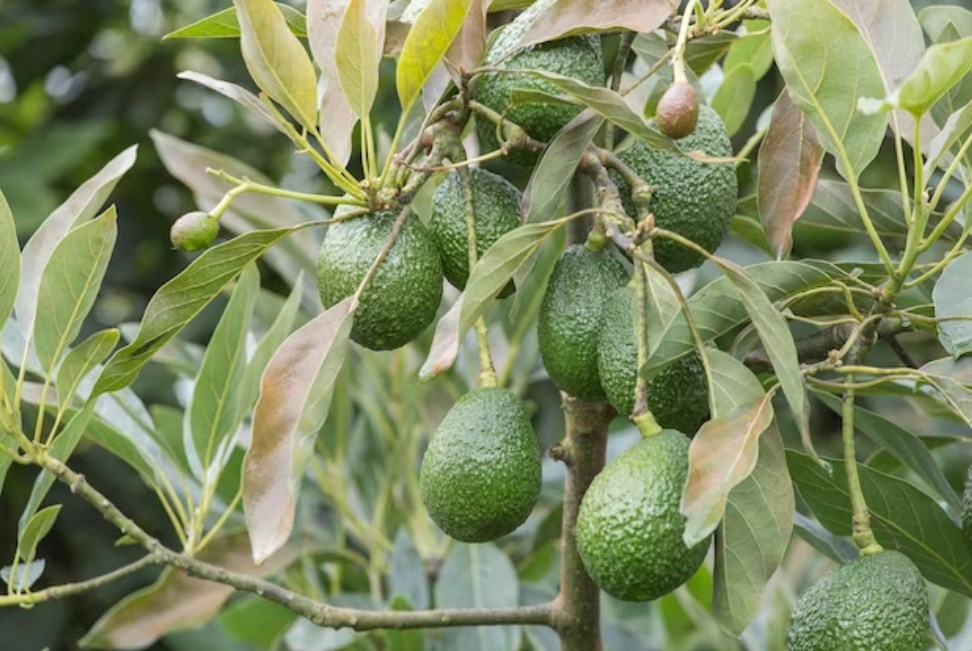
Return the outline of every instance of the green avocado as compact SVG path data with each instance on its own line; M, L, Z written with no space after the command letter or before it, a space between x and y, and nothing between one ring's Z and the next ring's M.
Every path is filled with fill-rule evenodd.
M433 198L430 228L441 257L445 276L452 285L461 290L465 287L469 273L467 235L468 231L465 216L465 200L459 173L454 171L438 187ZM477 168L470 170L473 199L473 207L477 254L480 258L500 237L519 226L521 222L520 209L521 193L514 185L502 177L489 171ZM514 288L511 282L501 293L500 298L512 293Z
M657 226L677 233L691 240L709 252L714 252L722 242L736 208L739 187L733 163L704 163L691 158L652 148L640 140L621 153L620 158L654 189L649 208L654 215ZM677 141L683 152L700 151L711 157L728 157L733 155L731 142L721 119L714 109L703 104L700 108L695 132ZM657 237L654 241L654 253L657 261L672 274L699 266L705 260L702 255L670 240ZM630 198L630 187L618 174L612 173L621 190L626 210L634 217L635 210Z
M872 555L864 556L833 571L811 587L800 600L793 614L786 636L786 651L924 651L929 645L929 599L924 581L919 571L907 557L897 551L884 551Z
M587 571L602 590L619 599L627 601L649 601L671 592L695 574L705 558L709 545L708 539L690 548L683 543L685 518L680 511L680 500L687 477L689 439L681 432L668 429L643 439L606 466L595 478L582 500L575 529L578 550Z
M972 466L970 466L968 472L965 482L962 499L962 505L961 522L965 539L971 550L972 548Z
M637 349L634 306L634 292L629 286L612 292L605 304L597 345L597 357L600 380L608 399L620 415L630 415L634 407L637 370ZM674 429L693 435L709 418L708 386L701 358L697 352L679 358L652 377L648 384L648 406L660 427Z
M541 486L541 459L537 438L523 405L516 395L504 388L488 387L470 391L454 405L431 438L421 466L419 483L422 500L434 522L448 535L463 542L487 542L512 532L526 520L536 504Z
M597 338L606 297L629 280L622 262L607 249L596 251L586 245L573 245L562 254L553 268L538 315L537 332L540 355L551 379L558 389L583 400L602 400L606 397L598 375L597 356Z
M408 216L396 242L361 296L351 331L352 340L372 350L391 350L402 346L416 338L435 318L442 295L442 265L432 237L416 216ZM372 264L384 247L398 217L398 212L378 211L333 224L326 231L319 259L317 280L322 302L328 309L355 292ZM347 213L343 206L336 211L336 217Z
M550 3L537 2L504 28L484 56L483 65L514 70L540 70L573 78L592 86L602 86L605 80L603 57L599 38L592 35L576 36L538 44L518 50L517 45L536 17ZM514 102L513 91L535 92L556 95L562 94L556 87L544 80L528 74L489 73L478 77L473 88L474 99L500 113L521 127L532 137L547 143L556 133L582 110L582 106L558 102ZM496 135L496 125L480 116L476 120L477 131L483 151L491 151L499 147ZM529 166L536 162L536 154L515 150L507 156L513 163Z

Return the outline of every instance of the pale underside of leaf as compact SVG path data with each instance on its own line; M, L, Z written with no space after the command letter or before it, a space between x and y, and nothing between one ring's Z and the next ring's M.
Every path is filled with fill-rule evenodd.
M520 40L520 48L580 33L625 29L638 33L650 33L662 26L672 14L673 6L668 0L557 0L539 15Z

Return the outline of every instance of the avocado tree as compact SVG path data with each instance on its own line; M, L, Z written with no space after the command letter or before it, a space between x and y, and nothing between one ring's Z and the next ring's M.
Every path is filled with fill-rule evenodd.
M199 209L174 220L171 243L197 256L150 299L139 324L83 333L116 242L118 214L102 206L136 157L134 147L118 155L51 214L21 250L11 212L0 194L0 320L5 322L0 363L0 483L15 464L37 472L18 527L0 606L30 607L94 590L153 566L165 567L155 583L118 602L80 641L87 648L145 648L175 630L213 622L246 648L444 650L748 649L922 651L962 628L972 596L972 486L962 498L941 468L939 451L962 459L972 423L972 382L964 355L972 350L968 204L972 190L972 12L936 5L916 14L906 0L690 1L677 14L668 0L582 2L578 0L308 0L305 12L267 0L234 0L234 6L174 32L172 38L238 38L254 89L191 71L180 76L228 98L293 142L298 159L316 169L318 191L290 189L230 157L157 131L151 135L165 166L195 194ZM141 548L140 559L101 575L58 584L44 575L43 543L62 507L46 498L57 481L118 529L120 544ZM142 526L73 467L72 452L89 443L103 448L138 472L172 523L159 533ZM841 565L789 603L771 577L809 548ZM559 390L564 421L548 444L537 417L536 383ZM147 366L173 382L172 403L146 406L138 392ZM210 304L223 305L218 323L204 348L179 335ZM858 244L848 259L813 257L833 232ZM829 457L825 414L840 416L838 454ZM934 431L909 431L908 409L924 414ZM752 107L758 91L777 97L762 115Z

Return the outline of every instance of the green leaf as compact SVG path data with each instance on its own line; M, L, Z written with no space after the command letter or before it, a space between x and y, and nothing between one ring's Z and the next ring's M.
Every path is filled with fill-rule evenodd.
M172 568L166 568L155 583L129 595L117 603L95 623L80 642L81 648L124 649L145 648L171 632L197 627L211 620L233 593L233 587L193 577ZM290 564L296 557L295 549L287 548L259 567L253 565L245 534L215 539L198 555L198 559L230 571L261 577L272 575Z
M228 438L235 433L239 423L241 385L246 367L246 349L250 324L261 277L254 264L246 266L210 339L197 376L188 408L189 437L194 449L189 452L189 458L196 456L202 467L203 477L199 477L207 484L215 480L211 473L219 474L219 467L213 467L213 463L225 455L224 446Z
M0 329L5 324L11 313L16 299L19 284L21 259L15 221L4 194L0 190L0 267L6 271L0 279Z
M34 341L37 355L45 371L51 372L79 333L83 323L98 295L117 236L116 214L113 205L99 217L70 231L56 247L43 273L38 290L38 310L43 317L34 324Z
M284 228L250 232L206 250L178 275L160 288L148 303L137 335L131 343L114 354L102 372L93 390L94 395L117 390L130 384L156 351L174 336L207 305L250 263L295 229Z
M515 569L509 559L494 544L470 545L460 543L453 546L442 567L435 588L435 603L440 607L468 607L489 608L517 606L519 602L519 588ZM504 627L478 628L464 627L444 630L443 640L446 648L467 651L516 651L520 646L521 628L508 626Z
M162 39L198 39L221 38L239 38L241 34L240 24L235 8L227 8L183 27L177 29L165 35ZM307 36L307 30L306 19L302 13L290 6L283 3L275 3L285 19L288 27L295 36L303 38Z
M250 446L244 463L243 504L255 562L260 563L283 546L292 532L296 502L301 480L314 447L318 432L325 422L337 377L346 356L355 307L353 297L349 297L323 313L292 334L274 354L262 377L260 396L254 412Z
M387 0L380 0L376 3L368 0L349 0L341 26L338 30L335 49L335 58L340 86L351 107L360 119L369 119L369 114L377 92L379 79L378 70L382 55L383 39L379 35L378 25L384 25ZM375 4L379 5L380 11L375 11Z
M315 128L317 120L317 78L311 61L298 38L291 32L283 15L275 3L270 0L234 0L241 29L241 48L244 61L251 76L258 86L307 128Z
M773 54L769 20L744 20L740 37L732 41L723 64L723 68L727 73L741 66L750 66L755 80L761 79L771 69L773 62Z
M961 530L939 506L936 501L907 482L860 465L858 469L875 536L882 547L900 550L909 557L929 581L968 596L972 596L972 559ZM844 463L836 459L828 459L832 469L830 473L806 455L788 449L787 460L791 475L803 499L823 525L834 534L845 537L851 534L852 512L848 490Z
M847 538L834 535L821 526L818 522L796 511L793 518L795 531L797 535L820 552L835 561L843 563L852 561L859 557L859 551L855 544Z
M62 409L69 406L82 381L94 368L103 362L116 346L119 340L120 334L117 329L111 328L94 333L73 349L65 356L58 369L55 384Z
M895 94L895 104L908 111L917 117L922 115L972 69L972 36L960 40L936 44L929 48L915 70L903 82Z
M825 149L838 158L838 169L844 177L857 177L877 155L886 130L886 117L882 115L863 115L857 112L858 97L883 97L887 90L880 69L869 46L850 18L837 8L831 0L804 0L798 3L787 0L767 0L767 6L772 16L772 37L776 61L795 104L809 116Z
M18 558L29 564L34 560L38 544L50 531L62 507L58 504L44 508L32 515L21 529L17 549Z
M926 160L924 170L926 177L930 177L936 166L947 167L958 153L962 142L969 134L972 124L972 102L969 102L949 117L938 134L924 150ZM968 152L966 158L967 167L971 167L968 163Z
M733 403L739 402L735 396L745 394L748 399L728 409L718 403L713 418L702 425L690 444L688 478L682 492L680 510L687 517L683 537L687 546L693 546L706 539L719 524L723 516L730 491L752 473L757 464L759 437L773 422L772 394L764 392L752 372L734 358L718 351L707 351L713 380L713 395L734 393Z
M18 322L23 332L30 332L34 324L34 317L37 309L38 291L44 271L55 249L70 230L92 218L105 201L119 180L135 162L137 146L132 146L107 163L97 174L86 181L44 221L25 246L22 254L20 284L14 308Z
M629 30L636 33L650 33L661 27L672 14L672 6L665 0L652 0L637 2L629 0L553 0L536 18L523 35L518 45L522 47L575 35L606 31Z
M94 410L94 403L89 402L84 408L74 413L63 429L57 436L47 453L50 457L62 462L66 462L74 451L88 427ZM19 523L19 530L23 536L55 481L55 476L49 472L43 471L36 476L30 495L22 513Z
M388 642L388 651L425 651L426 647L425 642L424 635L422 630L401 630L399 631L391 630L387 632ZM406 611L413 610L412 605L403 597L399 596L392 599L389 605L391 610L396 611Z
M962 509L961 500L947 480L927 447L920 437L874 412L855 406L854 420L855 428L862 432L876 445L885 452L897 458L905 467L909 468L943 499L956 514L961 513ZM829 394L818 393L818 398L838 415L841 409L841 400Z
M12 587L15 592L24 592L28 589L42 576L46 566L46 562L41 558L30 563L18 565L15 572L11 566L5 566L0 569L0 580Z
M239 104L261 118L283 134L288 135L285 128L258 97L249 91L235 84L213 78L201 73L192 71L185 71L177 75L178 78L194 82L215 91ZM233 8L228 10L235 15Z
M396 534L390 560L390 567L388 589L390 597L403 597L411 607L419 609L425 609L430 607L431 603L428 580L423 561L406 529L402 527Z
M933 43L941 42L946 34L951 33L957 34L959 38L972 35L972 12L959 6L945 5L934 5L923 8L919 13L919 21Z
M655 148L672 152L681 155L685 155L674 141L648 125L642 118L629 107L622 95L607 88L590 86L573 78L539 70L530 70L529 73L549 82L563 92L583 103L583 104L609 121L621 127L636 137ZM522 70L517 74L523 74Z
M463 308L464 296L460 295L447 312L437 323L433 337L433 341L426 359L419 372L419 378L423 381L428 381L437 377L452 367L458 355L460 341L459 324L460 315Z
M409 31L400 54L396 71L396 81L400 102L405 113L409 110L435 68L443 58L462 27L473 0L429 0L417 17Z
M727 73L712 99L711 105L721 116L730 136L734 135L744 124L749 115L752 102L755 96L757 79L751 65L738 65Z
M577 116L561 130L557 134L546 148L531 176L523 195L522 208L524 223L534 223L549 220L556 212L562 202L582 156L587 150L604 121L592 111L586 110Z
M255 644L262 649L275 649L283 636L298 616L285 607L256 596L251 596L239 600L222 610L216 620L221 628L233 639L241 643Z
M972 315L972 292L969 287L968 279L972 273L972 252L967 252L950 262L934 286L933 297L935 308L935 316L940 319L951 317L966 317ZM972 351L972 321L962 320L938 321L939 340L947 352L955 358Z

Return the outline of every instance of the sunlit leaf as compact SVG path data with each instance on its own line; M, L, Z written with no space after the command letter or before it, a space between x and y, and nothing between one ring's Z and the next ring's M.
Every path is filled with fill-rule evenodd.
M672 14L673 6L666 0L556 0L542 11L520 39L520 47L554 40L576 34L623 29L644 33L652 32L663 25Z
M349 0L342 22L336 37L335 52L337 71L341 87L351 107L360 119L368 118L378 87L378 69L382 54L385 17L388 4L387 0Z
M435 68L442 59L462 27L471 6L471 0L430 0L420 12L410 30L403 46L396 70L396 81L400 102L405 112L409 110Z
M758 159L758 192L759 210L766 233L778 257L785 257L789 252L792 242L792 230L794 222L803 214L815 191L823 157L823 149L817 140L816 133L806 117L790 100L788 92L784 90L775 102L769 127L760 147Z
M917 116L924 114L939 99L972 69L972 36L960 40L932 45L927 51L915 70L904 80L896 93L895 104Z
M969 279L972 275L972 253L966 253L950 262L936 283L933 292L933 298L935 306L935 316L939 319L946 319L950 317L963 317L972 316L972 293L969 286ZM939 340L947 352L955 358L972 351L972 320L960 320L938 321Z
M220 11L166 34L163 39L179 39L239 38L241 34L240 23L237 17L236 9L231 7ZM302 37L307 36L307 27L304 15L292 7L283 3L275 3L284 17L289 28L295 36Z
M270 0L234 0L241 31L241 50L249 73L259 87L280 104L303 125L309 128L315 127L317 119L317 81L313 66L302 44L291 31L278 6Z
M103 215L68 232L55 248L41 278L38 289L37 306L42 318L38 319L34 328L34 342L37 355L44 369L50 373L77 336L100 291L102 282L117 236L116 210L111 206Z
M292 334L275 353L263 375L260 394L253 417L252 438L244 466L243 493L244 510L255 562L260 563L285 544L292 530L300 481L314 448L315 439L326 419L335 382L346 355L354 311L353 297L349 297L323 313Z
M322 137L340 165L346 165L352 152L352 142L353 128L358 119L341 88L339 74L336 62L336 45L338 33L343 19L347 0L308 0L307 9L308 38L312 54L322 72L324 87L321 94L320 117L320 129Z

